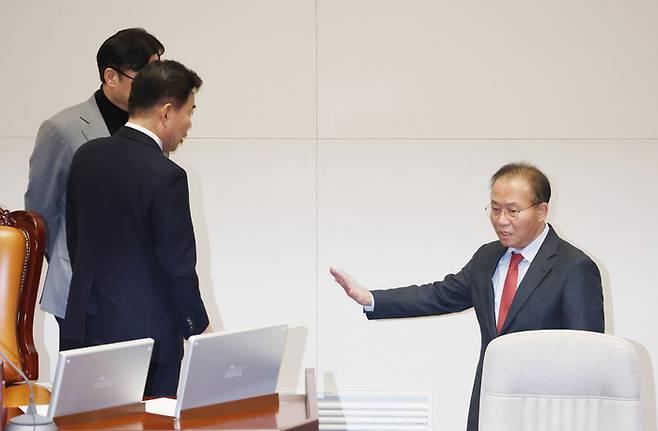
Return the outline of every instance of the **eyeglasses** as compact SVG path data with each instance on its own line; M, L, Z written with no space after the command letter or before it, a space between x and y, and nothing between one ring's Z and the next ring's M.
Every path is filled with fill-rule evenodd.
M130 79L131 81L134 80L135 77L127 74L119 69L113 69L116 71L120 74Z
M485 210L490 217L494 218L498 218L503 213L510 219L517 219L521 212L533 207L537 206L540 202L536 202L531 205L525 208L521 209L509 208L505 208L495 205L490 205L485 208Z

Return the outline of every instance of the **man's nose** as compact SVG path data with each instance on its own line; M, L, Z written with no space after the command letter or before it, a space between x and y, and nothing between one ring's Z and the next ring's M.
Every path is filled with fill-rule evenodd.
M505 225L509 224L511 219L510 218L505 210L502 210L500 214L498 216L494 217L494 219L496 223L501 225Z

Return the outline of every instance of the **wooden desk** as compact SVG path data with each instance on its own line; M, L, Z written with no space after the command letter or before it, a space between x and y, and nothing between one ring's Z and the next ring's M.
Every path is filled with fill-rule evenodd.
M208 413L178 421L171 417L143 412L128 414L110 418L98 419L95 412L78 415L74 423L63 423L57 425L61 431L90 429L99 430L119 429L124 430L169 430L202 429L225 430L274 430L297 431L317 431L319 427L314 370L309 368L305 370L306 376L305 395L279 395L276 403L267 403L247 400L239 402L240 408L232 408L232 403L218 406L217 413ZM6 416L10 418L21 413L18 409L6 409Z
M139 413L110 419L82 421L75 424L64 424L58 425L61 431L92 429L97 430L123 429L138 430L212 429L217 430L275 430L298 431L317 431L319 426L317 418L306 418L306 397L302 395L279 395L279 406L257 409L250 411L217 415L207 415L203 417L186 419L177 423L175 419L171 417L148 413Z

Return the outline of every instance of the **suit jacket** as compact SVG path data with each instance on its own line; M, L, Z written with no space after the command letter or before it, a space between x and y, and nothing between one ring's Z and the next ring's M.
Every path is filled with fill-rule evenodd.
M195 240L190 212L187 177L184 170L166 157L154 140L142 132L124 126L114 136L90 141L81 147L74 156L69 175L66 214L67 238L73 271L66 317L62 326L64 338L75 340L93 340L93 344L114 342L147 337L157 340L152 361L166 363L178 362L182 357L182 339L202 332L208 326L208 317L200 295L195 267L196 259Z
M37 135L34 149L30 159L29 181L24 199L26 209L37 212L43 216L46 226L46 256L49 263L41 300L41 308L63 319L65 313L71 277L71 269L66 241L65 216L66 183L73 154L84 143L92 139L109 136L109 132L93 96L87 101L67 108L42 123Z
M603 298L600 273L595 263L581 251L560 238L551 226L548 234L518 287L500 335L515 332L545 329L572 329L604 332ZM424 285L377 291L373 291L375 311L366 313L369 319L391 318L436 315L462 311L474 306L481 333L481 350L471 400L467 430L476 431L478 427L479 399L483 357L488 343L499 335L496 329L492 278L500 259L508 249L496 241L482 246L459 273L447 276L444 280Z

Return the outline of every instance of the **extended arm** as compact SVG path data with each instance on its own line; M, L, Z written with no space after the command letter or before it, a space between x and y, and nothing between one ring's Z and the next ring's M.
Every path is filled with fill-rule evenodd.
M446 276L444 280L419 286L415 285L394 289L369 291L362 286L348 274L344 271L331 267L330 271L336 281L344 290L348 296L363 306L371 305L374 299L375 310L366 312L368 319L412 317L443 314L465 310L473 306L470 284L468 274L472 265L472 260L458 274Z

